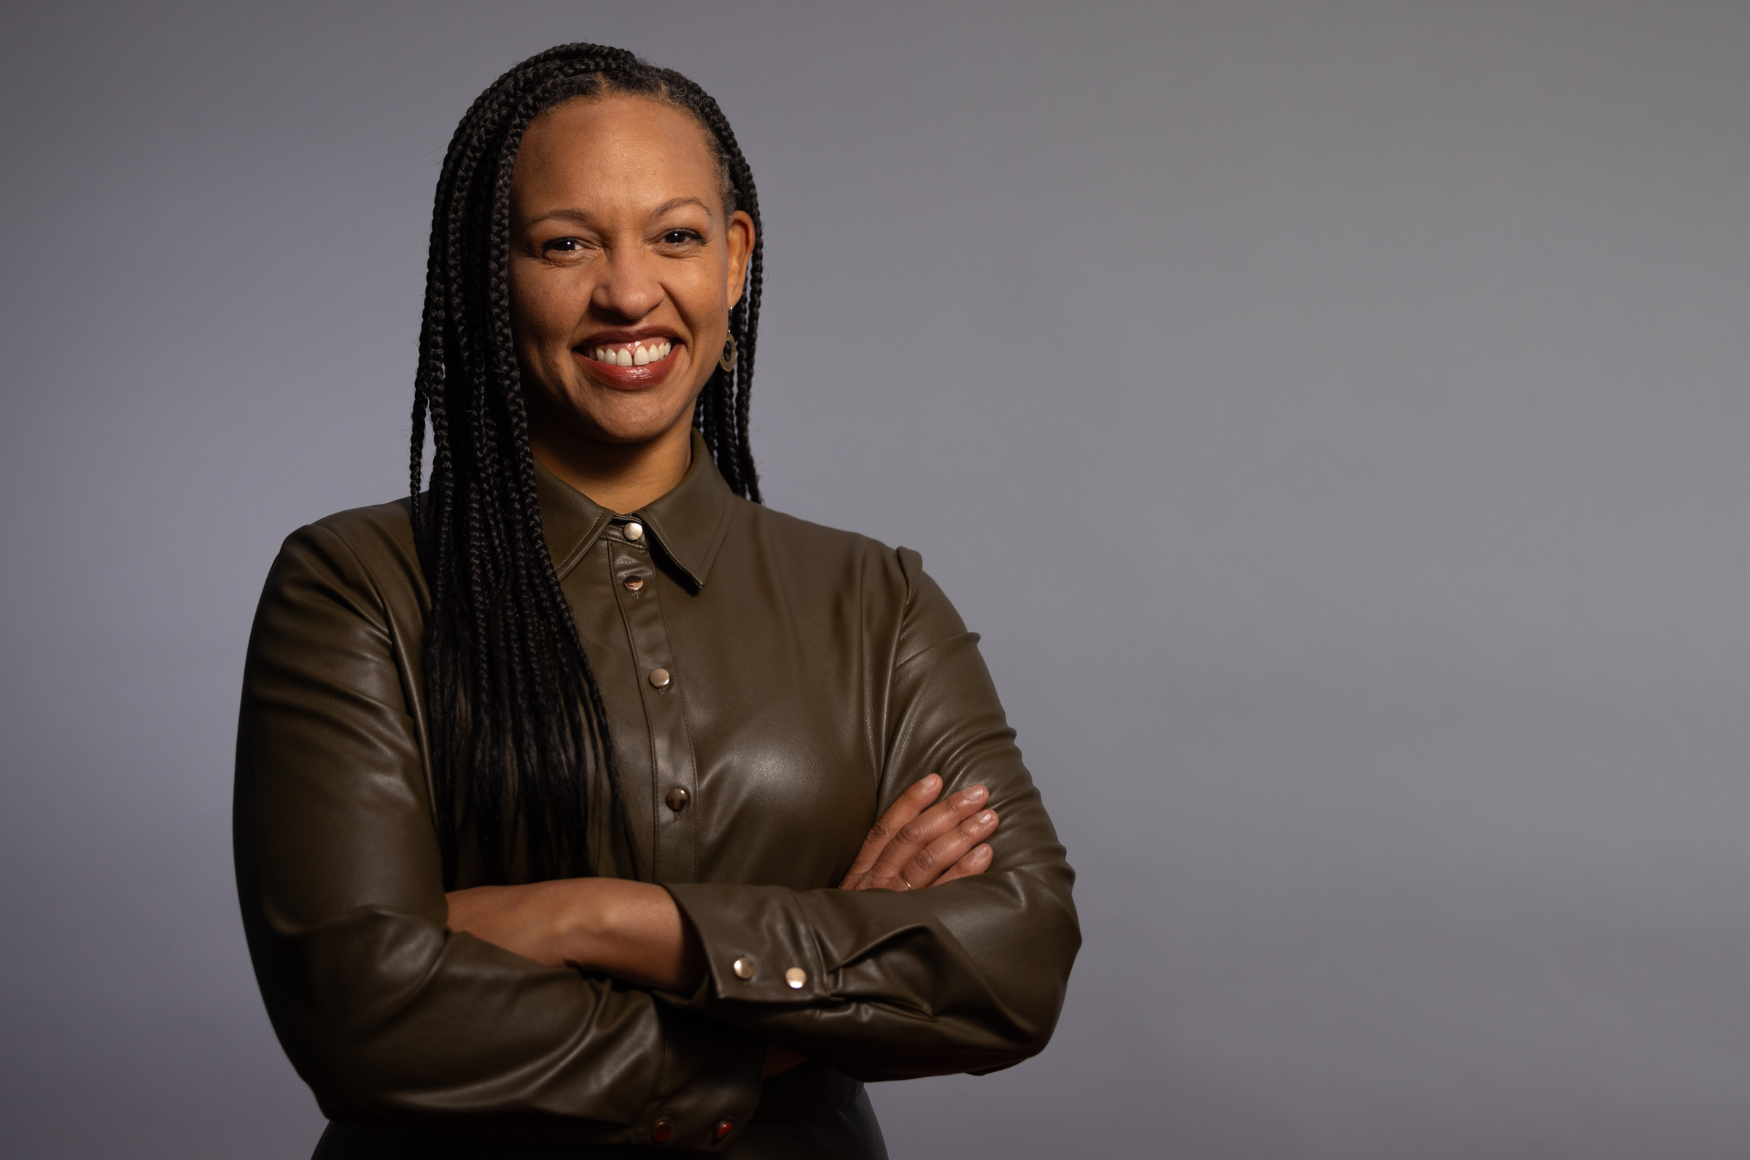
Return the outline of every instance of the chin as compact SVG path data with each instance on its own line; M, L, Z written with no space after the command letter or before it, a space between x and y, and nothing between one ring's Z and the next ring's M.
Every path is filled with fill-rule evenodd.
M673 426L657 428L619 429L607 428L599 429L598 436L600 442L614 445L631 446L652 442L671 430Z
M631 415L623 414L595 414L591 424L601 441L618 444L637 444L654 440L687 421L687 407L682 407L677 410L664 409L663 413L655 415L644 413Z
M635 444L655 439L684 419L688 410L687 401L654 396L656 391L629 393L585 382L569 384L561 391L547 391L540 409L546 413L545 421L570 430L591 440L617 444ZM533 422L543 421L531 414Z

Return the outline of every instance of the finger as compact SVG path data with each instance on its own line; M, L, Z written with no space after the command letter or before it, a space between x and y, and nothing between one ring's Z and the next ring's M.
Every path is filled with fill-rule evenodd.
M909 787L872 827L858 855L846 877L848 883L864 876L897 834L922 813L939 795L943 785L941 777L932 772Z
M880 855L866 876L868 882L876 886L891 886L901 867L908 863L931 843L948 833L983 806L988 798L986 786L974 785L956 793L924 812L901 828Z
M870 884L904 890L905 885L897 881L901 868L909 865L934 842L954 833L956 827L978 811L988 799L988 790L983 785L974 785L952 795L925 812L902 828L879 857L867 876ZM910 887L915 888L921 883L912 882ZM925 879L933 879L933 875L925 875Z
M938 878L932 885L939 886L947 882L961 878L974 876L984 873L992 863L992 848L986 844L980 844L968 852Z
M975 846L990 837L997 827L997 814L992 810L987 809L966 820L916 853L900 870L900 877L914 889L921 889L933 884Z
M926 809L938 796L942 787L942 779L938 774L932 773L910 786L872 827L856 858L841 885L841 889L850 889L865 876L883 851L898 832Z

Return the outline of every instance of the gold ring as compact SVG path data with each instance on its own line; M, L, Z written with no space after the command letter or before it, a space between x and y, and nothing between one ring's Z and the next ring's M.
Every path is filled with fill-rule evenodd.
M898 874L899 879L905 886L908 891L915 889L902 874Z

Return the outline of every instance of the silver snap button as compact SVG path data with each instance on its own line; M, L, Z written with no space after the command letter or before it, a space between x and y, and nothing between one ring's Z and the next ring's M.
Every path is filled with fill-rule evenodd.
M642 524L635 521L625 525L624 529L624 533L627 539L633 541L638 541L644 536L644 529Z
M651 685L657 688L664 688L670 684L671 676L668 670L659 667L651 671L648 678Z

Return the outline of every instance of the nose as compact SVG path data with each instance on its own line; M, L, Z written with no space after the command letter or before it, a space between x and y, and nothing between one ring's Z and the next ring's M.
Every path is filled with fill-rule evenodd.
M615 246L607 252L602 274L591 296L591 305L598 310L624 321L636 321L646 316L660 304L664 297L664 291L657 275L656 259L638 246Z

